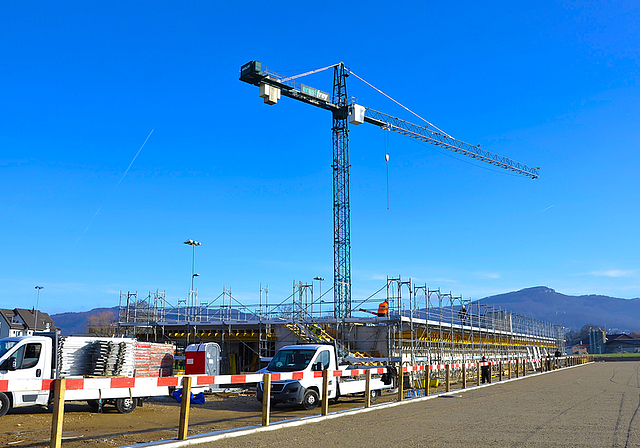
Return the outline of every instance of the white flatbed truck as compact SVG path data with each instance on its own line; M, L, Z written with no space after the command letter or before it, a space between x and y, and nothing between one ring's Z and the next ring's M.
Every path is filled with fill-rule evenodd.
M317 371L330 370L348 370L354 367L350 365L339 365L334 345L311 344L309 345L292 345L283 347L278 350L266 368L259 372L264 373L304 372L304 378L291 380L271 381L271 405L279 403L301 405L306 409L310 410L317 407L320 400L322 388L322 378L314 378L312 373ZM364 396L366 388L366 380L362 378L348 377L329 377L328 396L331 402L335 402L342 396ZM392 382L385 383L379 375L371 377L370 390L372 402L378 397L383 389L393 388ZM256 394L258 401L262 402L264 393L262 381L257 385Z
M47 406L52 400L52 391L38 388L39 381L20 381L23 380L47 380L61 378L77 379L84 378L86 383L102 377L68 374L69 371L76 371L87 363L87 356L73 356L60 350L59 335L54 333L46 333L46 335L25 336L0 339L0 383L8 384L9 391L0 392L0 417L4 415L12 408L32 406ZM113 404L120 413L132 412L142 398L153 396L169 395L169 387L158 387L157 382L149 381L143 387L69 390L65 391L65 401L87 401L90 406L96 410L100 410L103 404ZM96 341L119 344L131 343L132 339L102 337L88 338L71 336L64 339L86 350L86 345ZM136 377L135 372L132 368L121 376L126 378ZM62 363L68 366L67 374L61 368ZM173 356L173 347L171 347L170 353L171 360ZM91 368L96 366L83 366Z

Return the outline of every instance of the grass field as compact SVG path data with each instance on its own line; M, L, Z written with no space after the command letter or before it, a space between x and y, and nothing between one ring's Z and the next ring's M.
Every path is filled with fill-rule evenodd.
M618 359L619 358L636 358L640 361L640 353L609 353L611 354L606 354L594 355L594 360L597 360L596 361L600 359L605 360L612 358Z

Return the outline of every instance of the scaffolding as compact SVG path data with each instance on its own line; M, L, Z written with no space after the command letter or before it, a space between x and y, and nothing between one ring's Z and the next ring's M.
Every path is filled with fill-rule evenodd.
M388 277L386 283L372 295L359 301L353 300L350 316L335 316L332 288L315 296L313 282L293 281L292 294L279 302L269 302L269 287L260 285L258 303L246 304L235 299L231 288L223 287L222 293L212 300L188 303L185 299L174 305L168 304L164 291L156 290L139 301L137 292L120 293L119 312L119 330L121 334L148 340L171 342L182 350L191 343L218 342L223 350L222 372L235 373L257 369L282 346L299 343L328 343L336 345L346 360L399 365L459 363L476 361L484 356L488 359L509 359L535 353L542 355L564 350L564 327L513 313L480 301L472 301L459 295L415 284L399 277ZM376 309L381 300L388 303L388 314L378 315ZM414 377L411 381L424 381L425 378Z

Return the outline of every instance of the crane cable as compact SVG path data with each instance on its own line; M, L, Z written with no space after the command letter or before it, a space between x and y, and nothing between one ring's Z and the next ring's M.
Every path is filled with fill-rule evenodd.
M445 135L450 138L454 138L447 133L443 131L436 126L425 119L402 104L388 95L359 76L355 73L349 69L349 73L353 75L360 80L392 101L420 119L441 133Z
M350 69L348 69L349 73L353 75L360 80L381 94L397 104L426 123L435 129L439 132L445 135L450 138L454 138L447 133L443 131L433 124L408 108L370 83L363 79ZM313 74L335 67L339 65L339 62L322 68L309 71L304 73L281 79L280 82L285 82L289 81L305 76Z
M286 78L281 79L280 82L284 82L296 79L297 78L313 74L335 67L339 65L339 63L337 63L332 65L322 68L310 71L297 75L296 75Z
M389 210L389 146L388 133L384 133L385 139L385 150L386 172L386 177L387 197L387 210Z

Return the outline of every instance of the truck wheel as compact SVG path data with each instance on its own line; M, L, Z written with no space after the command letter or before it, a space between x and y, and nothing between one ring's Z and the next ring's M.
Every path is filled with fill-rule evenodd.
M118 412L123 413L129 413L133 411L136 407L136 399L124 398L120 398L115 400L115 405Z
M98 400L88 400L87 403L94 413L95 412L99 412L100 408L100 404Z
M0 417L4 416L9 410L10 408L10 401L8 397L4 393L0 393Z
M305 392L302 403L303 407L307 410L312 410L317 407L319 402L319 398L318 393L314 390L310 389Z
M370 400L371 402L375 402L378 398L380 395L380 391L378 390L371 390L370 393Z

